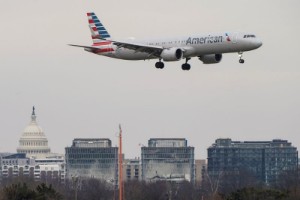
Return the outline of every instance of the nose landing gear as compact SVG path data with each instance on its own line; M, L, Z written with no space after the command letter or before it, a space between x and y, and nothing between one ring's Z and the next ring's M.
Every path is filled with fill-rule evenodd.
M239 63L243 64L245 61L246 60L242 59L242 56L243 52L239 52L238 54L239 58Z

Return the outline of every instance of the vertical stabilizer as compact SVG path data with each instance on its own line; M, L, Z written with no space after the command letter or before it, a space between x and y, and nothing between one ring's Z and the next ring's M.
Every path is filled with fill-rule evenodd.
M94 12L90 12L88 13L87 14L88 18L89 26L91 32L91 36L94 44L97 43L98 43L111 37L110 35L105 28L98 18L95 14Z

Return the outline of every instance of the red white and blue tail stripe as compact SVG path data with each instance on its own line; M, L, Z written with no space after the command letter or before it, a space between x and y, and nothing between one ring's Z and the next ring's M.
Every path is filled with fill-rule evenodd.
M89 27L91 31L91 35L94 44L96 43L100 43L102 41L107 39L111 37L110 35L105 28L98 18L95 14L94 12L90 12L88 13L87 13L89 25Z

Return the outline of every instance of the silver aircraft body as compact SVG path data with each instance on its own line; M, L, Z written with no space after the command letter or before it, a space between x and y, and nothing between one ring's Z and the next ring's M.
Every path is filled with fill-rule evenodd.
M227 53L238 53L240 63L244 63L244 59L242 57L243 52L253 50L259 48L262 44L261 40L251 33L235 32L230 32L210 33L167 38L138 40L134 39L122 40L114 40L107 31L96 15L92 13L87 13L90 31L93 40L93 44L89 46L77 45L72 45L70 46L82 47L87 51L96 54L118 59L131 60L141 60L156 59L160 60L155 65L155 67L160 69L164 68L164 62L184 60L186 61L182 64L182 70L190 70L191 66L187 62L193 57L197 57L205 64L210 64L219 63L222 59L222 54Z

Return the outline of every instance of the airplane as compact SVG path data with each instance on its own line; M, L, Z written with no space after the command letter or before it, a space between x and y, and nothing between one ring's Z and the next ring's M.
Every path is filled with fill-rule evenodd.
M253 50L262 46L262 41L253 34L251 33L235 32L211 33L195 35L182 36L170 38L151 39L139 40L134 39L120 40L113 40L108 32L102 23L98 18L94 12L87 13L89 26L93 43L92 45L88 46L69 44L70 46L81 47L86 51L99 55L105 56L118 59L131 60L138 60L159 59L154 66L159 69L164 69L164 62L177 61L185 59L185 63L182 64L182 70L190 70L191 66L187 62L193 57L197 57L205 64L212 64L219 63L222 59L222 54L235 52L238 53L239 59L239 63L244 63L243 52Z

